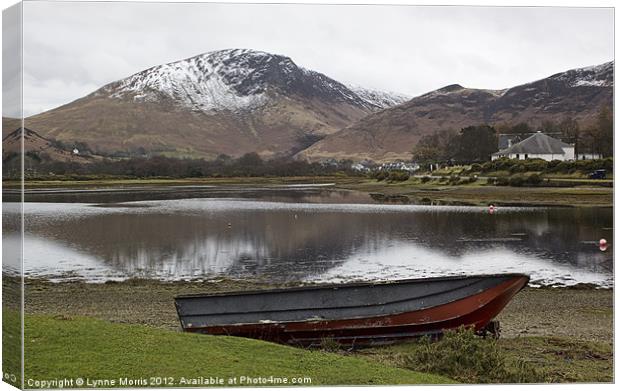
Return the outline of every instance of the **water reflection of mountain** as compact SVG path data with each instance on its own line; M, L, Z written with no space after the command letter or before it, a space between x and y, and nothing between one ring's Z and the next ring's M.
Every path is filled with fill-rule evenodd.
M309 184L307 185L274 185L262 187L237 185L231 186L197 185L169 186L153 186L116 188L55 189L51 188L39 189L27 189L25 193L25 202L66 203L115 203L139 201L165 200L207 198L238 198L293 202L320 202L324 203L351 202L372 202L371 197L366 193L344 190L337 190L326 186ZM4 189L3 194L4 201L19 202L21 196L19 190L11 189Z
M308 274L319 273L339 264L339 260L346 258L356 246L351 244L357 239L348 236L343 239L339 231L338 216L323 216L320 223L302 213L297 214L283 211L266 213L232 213L200 215L186 214L179 215L159 214L102 214L58 221L52 226L33 226L34 233L89 253L101 259L115 269L129 272L156 271L164 275L203 276L207 274L222 273L235 276L256 275L275 277L282 280L299 279Z
M295 204L277 208L272 204L256 203L256 208L241 201L207 201L193 200L188 204L175 201L165 201L146 208L104 208L84 207L84 211L60 218L56 215L36 216L36 204L28 204L33 216L28 219L30 233L58 242L101 259L113 269L130 273L145 271L164 276L198 277L215 273L236 276L261 276L276 280L300 279L325 272L360 254L367 254L403 244L442 253L446 257L458 257L466 253L489 250L499 246L517 253L595 271L609 270L613 267L611 251L602 254L592 242L584 245L583 241L594 241L610 231L602 231L613 224L611 209L566 208L546 209L506 209L491 216L480 209L464 208L409 208L366 206L362 209L334 206L327 208L311 204Z

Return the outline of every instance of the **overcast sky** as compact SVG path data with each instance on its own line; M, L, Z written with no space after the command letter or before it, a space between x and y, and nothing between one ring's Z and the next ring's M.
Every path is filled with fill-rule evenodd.
M415 96L456 82L467 87L500 89L539 79L564 70L613 60L613 10L608 8L523 8L299 5L257 5L178 3L84 3L25 2L24 7L24 112L29 115L53 108L83 96L110 82L123 78L154 65L170 62L214 50L229 48L250 48L289 56L297 64L323 73L341 82L400 92Z

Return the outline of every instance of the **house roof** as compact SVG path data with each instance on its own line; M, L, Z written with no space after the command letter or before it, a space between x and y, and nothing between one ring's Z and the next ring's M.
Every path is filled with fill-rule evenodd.
M571 145L549 136L541 132L537 132L524 140L494 154L494 155L521 154L564 154L563 148L568 148L572 147Z

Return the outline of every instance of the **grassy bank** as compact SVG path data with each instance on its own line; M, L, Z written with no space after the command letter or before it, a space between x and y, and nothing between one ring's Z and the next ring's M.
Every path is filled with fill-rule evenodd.
M333 188L338 189L358 191L373 195L377 201L385 202L454 204L469 205L487 205L491 203L499 205L548 206L613 206L613 188L597 186L591 181L583 180L569 187L515 187L487 185L486 181L482 179L467 183L449 184L449 178L427 180L413 177L405 181L394 182L377 180L359 177L325 176L327 177L300 177L214 178L198 178L176 179L159 178L145 179L116 179L112 178L75 181L28 181L26 185L29 189L44 188L102 188L111 187L204 185L223 186L272 186L302 184L333 184ZM8 189L20 187L18 182L4 181L3 186Z
M194 379L219 378L228 386L259 385L292 385L298 381L301 385L376 384L418 384L451 383L449 379L441 376L425 374L357 358L320 351L311 351L254 340L240 338L182 333L141 325L118 324L90 318L65 316L38 316L28 315L26 319L25 374L26 387L29 381L62 378L116 381L99 385L103 387L128 386L118 380L124 378L139 380L134 386L204 386L209 384L193 384ZM243 379L271 378L287 378L287 383L257 383ZM229 383L230 379L236 379L236 383Z
M502 329L502 337L498 343L497 351L508 368L518 368L523 365L536 366L536 373L525 380L540 382L609 381L613 375L613 290L598 289L542 288L537 289L527 288L518 294L499 316ZM86 318L104 320L107 324L140 325L149 330L157 329L174 334L180 330L173 299L177 294L255 289L270 286L262 282L224 279L215 281L167 283L147 280L132 280L124 282L100 284L87 284L79 282L55 283L28 279L27 283L25 308L28 315L26 322L32 319L36 322L65 321L53 318L60 314L72 321L80 322ZM402 360L407 355L416 355L420 348L414 342L382 348L361 350L354 353L343 351L337 353L348 357L353 354L359 358L386 367L407 369ZM507 377L502 381L514 381L514 371L509 371ZM417 371L428 371L428 367L422 365Z
M449 184L446 180L438 180L425 181L421 178L412 178L401 182L395 182L368 180L344 183L338 183L338 187L371 193L380 201L388 201L405 203L477 205L482 206L491 204L509 206L572 206L576 207L607 206L613 206L613 188L592 186L586 183L582 186L572 187L516 187L488 185L482 180L459 184Z

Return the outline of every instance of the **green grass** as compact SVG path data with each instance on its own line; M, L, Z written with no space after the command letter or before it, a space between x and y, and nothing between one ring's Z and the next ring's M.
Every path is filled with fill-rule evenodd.
M140 325L117 324L89 318L58 317L27 315L25 322L26 356L25 379L45 379L64 378L117 379L125 377L135 379L156 377L173 378L172 386L179 386L179 378L216 377L225 379L242 377L262 377L311 378L311 383L305 385L412 384L449 383L454 382L442 376L421 373L371 362L360 358L321 351L312 351L269 343L263 341L232 337L202 335L176 332Z
M21 386L21 323L20 312L17 310L11 310L3 308L2 317L2 354L3 360L2 365L2 369L5 381L17 387Z

